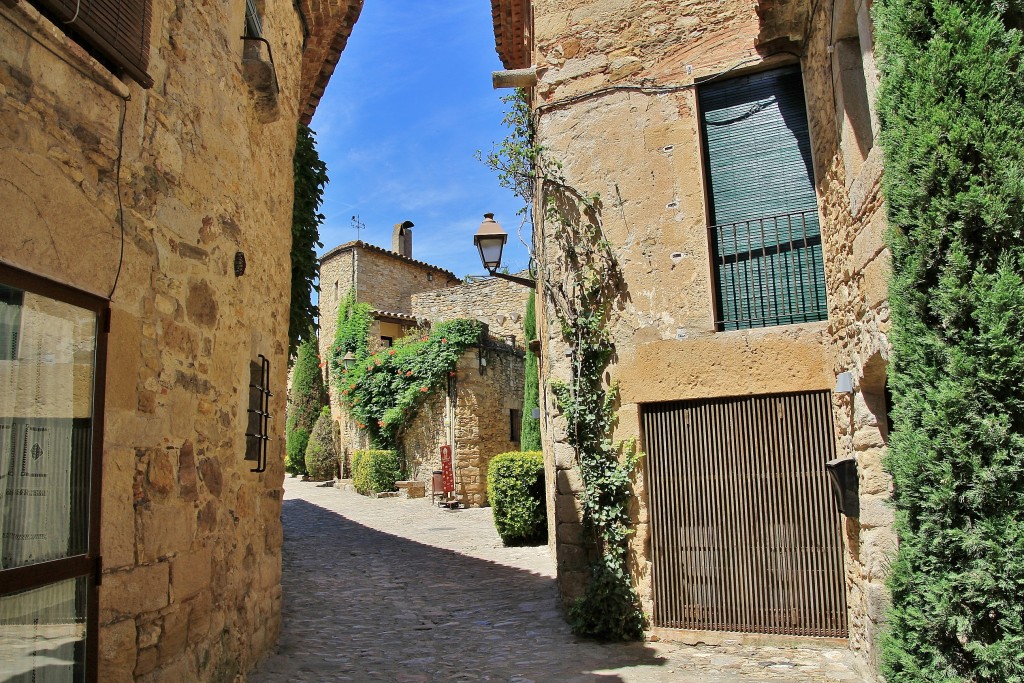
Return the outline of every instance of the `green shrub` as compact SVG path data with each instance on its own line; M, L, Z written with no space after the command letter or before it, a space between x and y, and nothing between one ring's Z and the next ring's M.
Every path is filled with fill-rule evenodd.
M990 683L1024 681L1024 359L1024 47L1019 3L976 0L878 0L874 9L882 78L878 103L885 162L883 185L888 208L893 275L890 288L892 354L888 380L894 399L892 436L886 465L894 480L893 499L899 545L889 583L893 597L883 649L883 673L891 683L928 681Z
M322 408L327 404L327 397L319 364L316 346L316 334L311 331L311 335L300 344L292 378L287 411L286 430L286 471L292 474L306 475L305 454L311 433Z
M533 410L539 407L539 375L538 360L535 354L527 348L525 366L524 399L521 423L520 448L524 451L540 451L541 445L539 419L533 417ZM536 337L536 316L535 309L536 303L535 291L530 291L524 318L524 334L527 344Z
M505 546L547 542L547 522L544 495L544 466L542 454L537 451L526 452L511 452L500 454L491 459L488 467L487 486L488 499L493 511L495 526Z
M393 450L361 450L354 452L352 460L352 468L353 484L357 492L365 495L396 490L395 484L401 477L401 463L398 453Z
M325 406L317 420L311 433L305 454L305 466L310 477L318 481L330 480L338 476L339 462L334 437L334 424L329 407Z

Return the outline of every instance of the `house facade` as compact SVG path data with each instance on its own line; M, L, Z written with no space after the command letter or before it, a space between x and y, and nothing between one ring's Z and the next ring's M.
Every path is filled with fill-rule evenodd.
M280 625L281 522L294 150L297 122L308 122L361 8L361 2L240 2L189 6L163 0L137 0L115 3L17 0L0 4L0 203L5 211L0 248L0 636L4 671L19 680L185 681L230 680L245 673L275 642Z
M591 1L492 0L496 45L504 66L526 82L538 142L561 167L564 183L582 196L600 195L596 216L621 278L603 320L613 351L605 379L618 387L616 439L636 437L645 455L634 477L632 577L655 632L689 641L815 637L845 640L875 671L888 596L883 582L896 542L887 500L891 484L881 465L888 431L886 390L888 253L879 183L882 166L873 101L877 78L868 3L851 0L782 3ZM534 250L540 261L539 303L542 427L547 472L549 519L563 597L569 601L584 591L589 548L581 541L581 475L550 383L571 378L572 349L564 338L556 304L567 292L566 254L555 223L540 208L535 212ZM827 461L855 462L855 482L840 512L826 473Z
M528 293L524 287L495 278L463 282L448 271L412 258L411 221L395 224L391 251L356 240L331 249L321 258L320 357L331 358L339 307L351 291L357 301L370 304L374 320L369 331L372 350L381 350L408 333L445 321L467 318L485 322L488 332L477 346L466 351L442 391L433 391L401 434L399 447L404 455L408 479L423 482L429 490L433 483L433 472L441 468L440 447L451 446L456 497L467 506L486 505L487 464L494 455L519 448L519 429L523 399L523 362L522 318ZM339 424L343 477L347 472L353 451L370 446L366 435L345 412L331 386L331 408Z

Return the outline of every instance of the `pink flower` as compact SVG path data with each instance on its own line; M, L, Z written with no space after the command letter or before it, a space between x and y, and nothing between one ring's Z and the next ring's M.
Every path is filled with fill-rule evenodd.
M426 386L424 386L420 388L420 391L425 393L426 392L428 391L428 387Z
M412 371L407 371L405 374L407 377L412 375Z
M450 377L453 377L457 375L456 371L450 371L449 374Z
M396 353L397 352L393 349L390 349L389 351L389 355L394 356Z

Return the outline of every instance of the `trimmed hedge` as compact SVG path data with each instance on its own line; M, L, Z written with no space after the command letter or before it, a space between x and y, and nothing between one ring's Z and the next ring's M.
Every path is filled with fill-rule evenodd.
M547 526L546 507L544 503L544 466L542 454L537 451L523 452L505 452L492 458L488 466L487 489L488 499L493 511L495 526L505 546L545 543L547 539Z
M329 480L338 476L339 466L339 461L334 438L334 424L329 407L325 406L317 420L312 431L305 453L305 464L307 472L312 479L319 481Z
M401 461L397 452L393 450L360 450L353 453L352 466L353 484L357 492L366 495L396 490L396 483L401 477Z
M286 432L286 471L292 474L306 475L305 454L311 433L323 406L327 405L327 396L319 364L319 358L317 353L315 332L311 332L310 336L300 344L292 378L287 409Z
M1024 681L1024 283L1024 41L1020 3L977 0L877 0L874 11L882 78L878 103L885 160L883 187L888 205L893 274L890 290L892 351L889 381L894 400L892 437L886 465L892 476L899 548L889 582L893 600L883 652L883 672L890 683L944 682L1005 683Z

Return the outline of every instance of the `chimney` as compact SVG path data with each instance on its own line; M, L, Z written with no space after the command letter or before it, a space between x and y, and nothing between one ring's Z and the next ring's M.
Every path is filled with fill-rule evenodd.
M410 221L405 221L401 223L395 224L392 239L392 250L400 255L410 258L412 258L412 229L415 225Z

